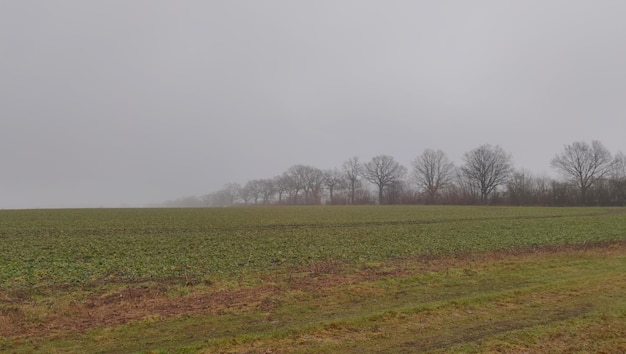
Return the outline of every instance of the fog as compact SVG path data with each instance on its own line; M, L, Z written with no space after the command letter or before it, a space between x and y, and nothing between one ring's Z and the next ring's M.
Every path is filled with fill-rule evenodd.
M512 156L516 168L551 175L549 160L571 142L598 140L614 153L624 149L626 98L626 3L620 0L434 1L138 1L40 1L4 0L0 6L0 208L138 206L214 191L229 182L244 182L253 178L271 178L297 163L330 169L355 155L366 161L378 154L389 154L406 166L426 148L440 149L458 163L464 152L483 144L499 145Z

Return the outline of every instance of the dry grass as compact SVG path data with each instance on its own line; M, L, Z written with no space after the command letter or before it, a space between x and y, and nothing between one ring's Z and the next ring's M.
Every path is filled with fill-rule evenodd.
M336 262L329 262L297 269L250 274L245 282L237 281L189 286L149 283L106 284L92 289L50 289L43 295L27 296L17 293L0 292L0 348L17 352L40 348L54 348L61 342L90 342L93 349L131 348L125 351L153 348L176 348L187 345L192 351L255 352L291 352L299 348L304 352L384 352L445 351L461 346L466 350L489 351L536 351L580 347L592 342L604 340L599 349L623 349L624 326L619 326L619 319L604 316L624 302L620 299L626 292L626 279L614 265L625 265L626 241L578 245L533 247L522 249L398 259L368 265L358 269ZM514 335L535 328L548 328L552 334L523 341ZM161 342L159 337L173 328L183 331L174 336L175 343ZM566 323L599 316L576 329ZM152 332L145 330L145 324L153 324ZM139 342L132 334L144 336Z

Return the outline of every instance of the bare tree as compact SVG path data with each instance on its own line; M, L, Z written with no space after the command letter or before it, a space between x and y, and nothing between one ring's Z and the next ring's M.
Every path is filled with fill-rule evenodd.
M355 192L358 186L359 182L359 176L361 176L363 169L363 167L359 160L356 156L344 162L342 168L347 178L349 184L350 192L350 204L355 204Z
M397 181L385 187L385 202L391 204L415 204L417 200L415 192L410 188L409 184L402 180L397 180Z
M223 188L215 192L202 196L202 199L206 207L207 206L231 206L236 203L241 194L242 187L237 183L229 183L225 185L224 184Z
M297 204L298 200L299 191L304 190L305 186L304 176L305 172L303 172L306 166L300 165L295 165L290 167L285 174L289 187L289 197L290 203Z
M614 160L614 168L612 172L612 178L617 179L626 179L626 156L622 152L618 152L615 157Z
M314 167L302 165L297 165L290 167L287 173L291 182L291 187L294 192L292 197L293 203L297 204L297 200L299 191L304 191L304 204L313 204L318 203L321 199L321 195L323 180L323 174L321 170Z
M626 156L620 151L615 157L615 167L611 175L610 185L611 191L611 205L626 205Z
M330 204L334 204L334 192L338 189L342 189L345 185L345 179L343 174L337 169L333 169L331 170L327 170L323 171L323 177L325 186L328 188L330 200Z
M448 203L457 204L470 204L475 202L478 198L480 194L478 189L473 182L463 172L462 167L456 167L454 170L454 179L453 188L448 189L452 189L447 192Z
M510 175L512 170L512 166L510 156L499 146L483 145L466 153L463 159L465 163L461 170L464 176L475 186L480 190L481 202L485 203L489 195L500 185L506 182Z
M290 177L287 173L283 173L282 175L274 177L273 182L273 184L275 191L278 195L278 204L282 204L283 200L283 196L284 194L289 192L291 187L291 184Z
M418 186L427 193L429 202L433 203L437 194L441 189L446 187L452 181L454 170L454 164L449 160L444 152L440 150L435 151L427 148L424 152L413 161L413 174Z
M306 166L302 171L305 190L305 204L317 204L321 203L322 192L322 188L324 181L324 176L323 172L319 169L314 167Z
M229 205L231 205L235 204L242 188L242 186L238 183L229 183L224 186L224 189L229 199Z
M379 204L383 204L384 200L384 189L387 187L399 182L407 173L407 169L394 160L393 157L385 155L380 155L375 157L369 162L363 165L362 177L366 180L374 184L378 187L378 196Z
M253 198L251 189L247 186L249 185L247 184L241 188L240 189L238 193L238 197L242 200L244 204L248 204L249 200L252 198Z
M514 171L508 181L507 185L508 199L510 204L517 205L533 205L546 204L545 201L547 193L546 188L547 190L548 178L537 177L533 176L532 173L522 169L523 170Z
M274 185L274 180L272 179L262 179L261 181L262 187L261 196L263 200L264 205L269 205L273 198L276 193L276 189Z
M587 191L599 180L610 174L617 163L612 159L611 154L599 141L592 141L591 146L585 142L575 142L570 145L566 145L563 152L557 154L551 162L551 166L570 178L576 185L579 188L581 201L584 205L587 201Z
M265 184L264 180L257 179L247 182L243 189L248 197L254 200L254 205L258 204L258 200L263 197L264 194Z
M541 176L535 177L535 184L537 191L537 200L539 205L543 205L546 206L551 204L552 191L551 186L552 180L549 176Z

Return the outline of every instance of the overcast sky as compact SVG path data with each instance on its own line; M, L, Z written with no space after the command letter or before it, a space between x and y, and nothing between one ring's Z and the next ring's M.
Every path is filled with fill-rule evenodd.
M600 140L611 152L626 151L626 1L579 0L403 1L328 0L170 1L147 0L67 1L0 0L0 208L136 206L215 191L226 183L274 177L296 163L332 169L356 154L363 161L387 153L406 166L426 148L441 149L459 164L464 153L483 144L499 145L512 156L515 166L537 174L553 174L548 163L567 143Z

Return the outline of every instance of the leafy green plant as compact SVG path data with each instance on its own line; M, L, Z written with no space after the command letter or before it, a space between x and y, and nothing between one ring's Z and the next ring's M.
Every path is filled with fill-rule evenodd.
M343 262L357 265L392 258L569 243L622 239L626 236L621 226L626 219L626 214L610 209L572 208L527 208L412 206L392 207L362 206L358 207L232 208L198 209L117 209L0 211L0 238L2 242L0 272L0 287L7 288L56 285L79 285L97 281L130 281L166 278L210 278L249 272L312 266L328 262Z

